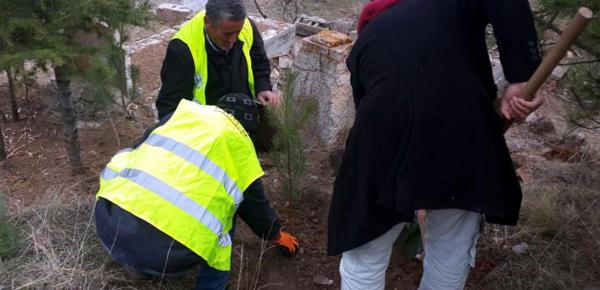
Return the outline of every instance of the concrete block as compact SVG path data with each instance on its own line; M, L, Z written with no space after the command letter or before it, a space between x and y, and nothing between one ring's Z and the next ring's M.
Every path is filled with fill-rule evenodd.
M318 26L314 26L312 25L299 22L296 22L295 25L296 35L298 36L305 37L314 35L319 33L325 30L325 28L322 28Z
M354 20L346 19L339 19L333 21L329 23L329 28L332 30L343 33L349 35L356 27L356 23Z
M289 54L296 40L295 26L284 22L261 18L256 17L252 17L252 20L256 23L257 27L261 33L264 43L266 53L269 58L273 58Z
M313 123L308 126L306 138L312 146L325 145L332 145L345 140L347 133L353 124L355 112L350 83L350 74L346 67L345 61L352 47L352 43L347 35L332 31L324 31L319 34L303 39L295 60L294 69L297 74L294 96L299 99L311 98L316 100L318 105L317 115Z

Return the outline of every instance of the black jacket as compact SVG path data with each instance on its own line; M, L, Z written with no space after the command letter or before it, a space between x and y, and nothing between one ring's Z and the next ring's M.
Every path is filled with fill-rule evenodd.
M355 44L347 61L350 72L356 111L356 119L347 142L342 164L335 182L329 218L329 254L336 255L371 241L399 222L412 220L414 210L452 208L469 210L483 214L488 222L511 225L517 223L521 201L521 191L503 135L502 123L492 104L496 95L485 39L486 24L492 22L506 77L509 82L525 82L535 70L540 60L531 10L527 0L406 0L390 8L369 23Z
M193 100L193 94L195 68L192 55L187 45L179 39L170 40L161 70L161 77L162 85L156 103L159 119L170 113L174 112L181 99ZM215 105L219 98L228 93L241 93L251 96L250 88L247 81L248 77L246 60L243 55L242 48L243 43L239 39L228 53L216 50L206 40L206 48L208 60L208 72L209 76L206 91L206 104ZM270 78L270 64L265 52L263 40L254 22L250 21L253 29L254 40L250 52L250 56L252 60L252 69L254 76L256 93L272 89Z

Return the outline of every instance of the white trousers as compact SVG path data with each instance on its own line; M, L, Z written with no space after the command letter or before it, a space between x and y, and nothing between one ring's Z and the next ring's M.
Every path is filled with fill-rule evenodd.
M480 215L469 211L454 209L445 209L443 210L427 210L425 241L425 249L424 270L420 285L418 290L456 290L463 289L469 272L469 267L474 267L475 252L480 220ZM385 288L385 276L394 244L406 223L400 223L381 236L357 248L343 253L340 265L341 283L341 290L376 290Z

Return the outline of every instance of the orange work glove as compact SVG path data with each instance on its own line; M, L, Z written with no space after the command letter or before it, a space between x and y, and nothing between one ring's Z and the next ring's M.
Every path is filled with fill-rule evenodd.
M286 232L280 229L280 230L276 238L273 239L272 242L277 245L279 249L282 253L283 254L287 256L294 256L299 248L299 244L297 238Z

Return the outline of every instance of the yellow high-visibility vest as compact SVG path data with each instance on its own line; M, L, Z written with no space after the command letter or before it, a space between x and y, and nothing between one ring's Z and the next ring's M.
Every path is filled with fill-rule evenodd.
M202 104L206 104L206 98L205 91L209 76L208 73L208 66L207 53L205 48L206 38L205 40L204 21L206 11L204 10L198 13L179 30L172 39L181 39L188 47L193 58L195 69L194 81L195 85L193 91L194 99ZM254 40L253 29L250 21L246 18L242 29L238 37L239 40L243 42L242 50L246 61L248 73L248 83L252 96L255 97L254 78L252 67L252 61L250 55L250 51Z
M233 217L243 198L243 193L249 185L264 174L261 168L252 142L242 126L230 115L215 106L205 106L192 101L182 100L169 121L154 130L146 140L136 149L123 150L115 155L102 172L97 198L104 198L150 224L179 242L204 259L213 268L224 271L230 270L232 242L229 235L233 223Z

